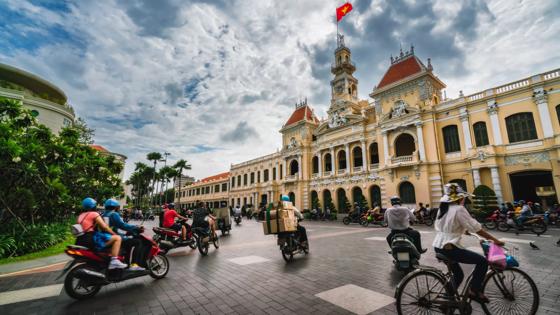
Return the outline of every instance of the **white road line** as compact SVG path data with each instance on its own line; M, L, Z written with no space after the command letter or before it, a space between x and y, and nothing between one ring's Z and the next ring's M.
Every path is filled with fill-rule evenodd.
M373 236L375 237L370 237L364 239L366 240L381 241L386 241L386 237L385 237Z
M45 298L56 296L60 295L63 285L61 284L55 284L57 285L52 285L40 287L11 291L4 292L0 293L0 305L3 305L28 301Z
M245 257L240 257L229 259L227 260L229 261L239 265L246 265L271 261L268 259L263 257L257 256L243 256Z
M349 284L316 294L315 296L349 311L353 313L363 315L368 314L386 306L396 301L393 297L389 296L351 284Z

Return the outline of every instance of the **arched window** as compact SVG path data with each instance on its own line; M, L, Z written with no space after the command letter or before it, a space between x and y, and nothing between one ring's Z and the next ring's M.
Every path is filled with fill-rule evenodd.
M231 180L231 186L232 188L235 187L235 178L234 176Z
M378 164L379 162L379 157L378 146L377 142L375 142L370 145L369 150L371 162L371 164Z
M352 150L353 160L353 167L361 167L363 166L362 151L361 147L357 146Z
M447 126L442 129L443 135L444 144L445 152L447 153L460 151L461 150L457 126L455 125L449 125L451 126Z
M269 180L269 171L270 170L266 169L263 172L263 180L264 182L268 182Z
M324 157L324 168L325 172L329 172L332 171L332 158L330 153L326 153Z
M276 168L275 166L272 170L272 180L276 180Z
M379 186L375 185L374 185L369 188L370 193L370 195L371 205L373 209L376 206L381 206L381 191Z
M312 159L312 173L315 174L319 172L319 161L317 156L314 156Z
M466 182L464 179L454 179L449 182L451 183L455 183L459 185L464 191L467 191L467 187Z
M283 167L282 163L279 167L279 178L282 179L283 177Z
M346 157L345 152L344 150L340 150L337 155L338 163L338 168L339 170L344 169L348 168L347 167Z
M506 125L508 136L509 142L511 143L529 140L537 139L537 134L534 122L532 113L528 112L523 113L519 113L506 117Z
M238 175L237 180L237 184L240 188L241 184L241 175Z
M556 108L556 112L559 124L560 124L560 105L557 105Z
M255 181L255 174L256 173L252 172L250 174L250 184L253 184Z
M395 151L397 157L404 156L408 156L413 155L413 154L415 150L415 141L413 137L409 134L405 133L403 133L396 138L395 143Z
M399 189L399 193L402 203L407 204L414 204L416 203L414 186L409 182L405 181L400 184Z
M242 185L247 186L248 180L247 182L248 178L248 175L246 174L244 174L243 179L244 184Z
M290 163L290 175L296 175L299 171L299 166L297 161L296 160L292 160Z
M473 125L473 130L475 138L475 142L477 147L484 146L488 145L489 143L486 125L485 122L478 122Z

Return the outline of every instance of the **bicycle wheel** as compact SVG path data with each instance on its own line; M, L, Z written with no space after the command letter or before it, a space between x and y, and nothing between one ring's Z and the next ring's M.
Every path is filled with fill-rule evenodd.
M408 274L403 278L397 287L396 300L397 313L400 315L405 314L452 314L452 309L444 304L450 302L446 297L453 296L446 284L445 278L434 271L418 270Z
M539 294L536 285L529 275L517 268L509 268L501 272L492 271L486 278L484 283L483 292L488 298L490 302L482 305L483 310L487 314L503 314L514 315L519 314L528 315L532 315L536 314L539 304Z

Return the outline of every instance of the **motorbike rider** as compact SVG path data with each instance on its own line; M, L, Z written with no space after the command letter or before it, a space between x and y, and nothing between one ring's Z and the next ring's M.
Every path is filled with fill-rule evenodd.
M139 239L132 237L128 237L125 235L118 232L119 229L134 234L139 234L143 232L143 227L125 223L118 211L120 207L119 202L112 198L106 200L104 204L105 211L103 212L102 217L107 224L112 228L115 233L119 234L122 239L122 245L128 255L128 261L132 261L129 267L129 270L136 271L146 270L138 265L142 263L144 251L142 243Z
M415 219L411 210L403 206L401 200L398 196L393 196L390 200L392 206L385 211L384 217L384 221L387 222L388 226L391 230L390 234L386 238L390 247L391 245L393 236L399 233L406 234L412 239L415 246L420 253L424 253L428 250L421 247L421 236L419 232L411 228L410 227L410 222Z
M525 221L530 218L534 215L531 207L532 203L533 202L529 202L527 203L523 203L521 211L517 220L518 223L521 227Z
M206 207L202 201L196 201L197 207L193 212L193 220L192 227L211 228L211 235L215 235L215 223L216 217L211 214L209 208Z
M105 222L96 210L97 202L92 198L87 197L82 202L82 206L85 211L79 215L77 221L81 226L84 234L83 234L77 238L76 243L78 245L84 246L99 251L103 251L110 247L110 261L108 269L123 269L128 266L118 259L122 241L121 237L112 230ZM102 230L106 232L98 231Z
M238 218L237 217L241 218L242 212L241 213L241 209L238 204L233 210L233 214L234 218Z
M176 212L174 202L167 205L166 210L163 215L163 227L177 231L181 231L181 241L186 244L187 241L187 233L190 228L190 226L185 222L189 219L180 215ZM185 221L183 224L179 223L175 223L175 218L178 218Z
M305 227L304 227L298 223L304 219L304 218L303 214L292 204L290 199L288 195L284 195L280 198L285 208L289 205L290 205L294 212L295 216L297 219L297 233L299 237L300 244L304 247L308 248L308 242L307 233Z

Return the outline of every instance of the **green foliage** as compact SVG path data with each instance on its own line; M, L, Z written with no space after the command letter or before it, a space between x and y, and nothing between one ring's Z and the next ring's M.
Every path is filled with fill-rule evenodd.
M17 227L12 229L11 231L4 229L0 238L0 258L14 257L37 251L42 250L55 245L66 239L70 236L70 229L71 221L63 222L40 224L29 225L25 231Z
M367 210L369 208L368 205L367 200L363 194L360 194L360 195L357 200L358 206L359 204L360 209L365 210Z
M312 209L321 209L321 205L320 201L316 195L312 200Z
M482 220L487 217L491 213L498 208L498 204L496 194L492 189L487 186L483 185L478 185L473 192L474 196L473 199L473 214L477 219Z
M325 200L326 207L328 207L332 213L337 211L337 209L332 199L330 197Z
M46 127L37 123L28 110L23 108L21 104L0 97L0 173L2 177L0 184L0 225L4 228L10 228L17 223L23 230L26 226L48 222L61 222L71 217L73 212L79 212L82 198L89 196L101 201L107 198L122 195L122 187L119 175L124 165L112 156L101 154L84 142L84 129L72 126L64 129L56 136ZM38 248L50 243L48 237L43 241L38 241Z

